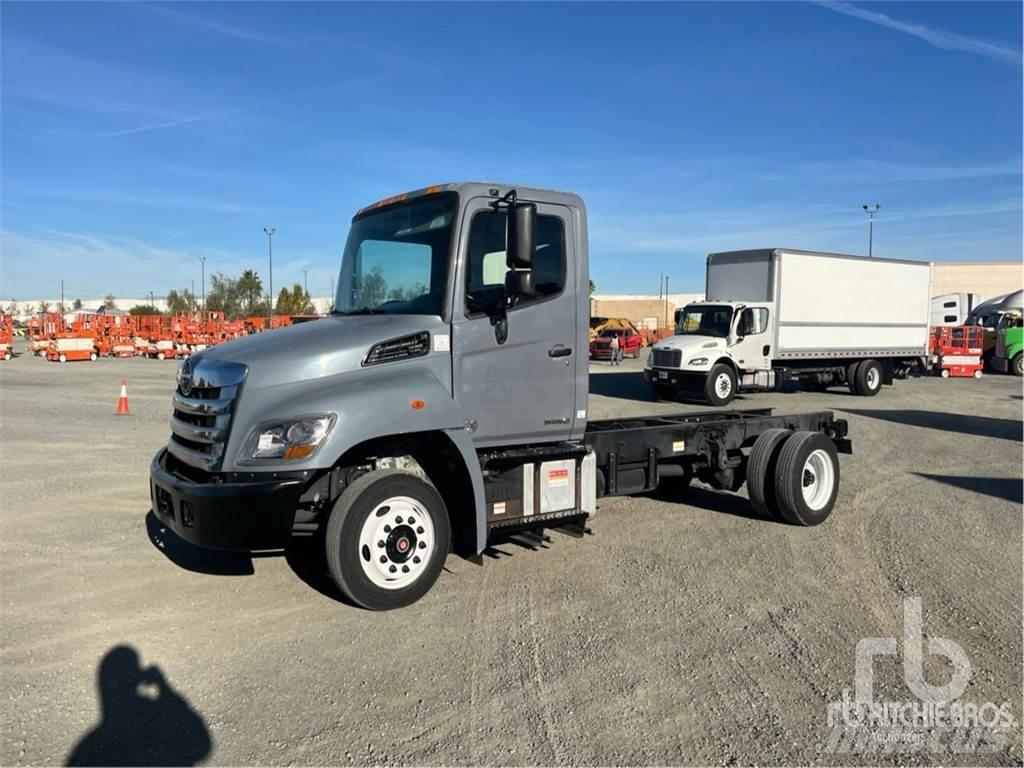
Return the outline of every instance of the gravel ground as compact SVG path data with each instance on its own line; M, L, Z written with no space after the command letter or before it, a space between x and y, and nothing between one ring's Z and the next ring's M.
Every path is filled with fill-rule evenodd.
M100 761L112 743L134 763L303 764L881 764L898 763L1021 764L1022 634L1021 381L996 374L979 381L927 379L900 382L871 399L840 392L750 395L733 404L791 410L831 409L849 420L855 455L841 457L842 483L836 511L820 528L800 529L758 519L741 495L693 489L680 501L657 496L605 500L583 540L552 533L539 545L516 539L495 546L483 567L453 557L428 597L406 610L377 615L344 605L302 554L256 558L194 550L148 521L148 460L165 441L175 363L133 359L57 365L25 355L0 365L3 494L0 581L2 585L2 765ZM930 746L887 751L866 742L836 749L825 708L853 686L855 645L865 637L902 637L904 597L921 597L925 638L949 638L964 648L972 667L963 701L1011 703L1016 724L981 743L957 742L941 731ZM634 360L621 367L593 366L590 412L594 417L697 409L695 405L651 403ZM875 661L875 698L913 702L895 656ZM949 679L950 669L938 656L927 657L925 675L936 686ZM114 416L120 377L127 376L132 416Z

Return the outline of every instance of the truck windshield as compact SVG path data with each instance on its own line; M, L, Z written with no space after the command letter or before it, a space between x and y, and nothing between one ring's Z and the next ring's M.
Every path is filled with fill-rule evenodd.
M732 314L732 306L695 306L685 308L676 314L675 335L699 335L726 338L729 333Z
M452 228L457 206L457 194L442 193L358 215L354 220L345 246L334 304L334 314L409 314L442 315L450 257Z

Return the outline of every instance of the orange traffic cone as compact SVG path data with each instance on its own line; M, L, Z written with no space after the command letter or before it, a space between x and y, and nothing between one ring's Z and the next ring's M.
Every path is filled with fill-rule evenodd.
M120 394L117 406L116 415L130 415L127 395L126 378L121 378Z

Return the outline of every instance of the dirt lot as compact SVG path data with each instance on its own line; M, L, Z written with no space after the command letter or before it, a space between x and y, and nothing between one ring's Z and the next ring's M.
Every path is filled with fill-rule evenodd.
M255 558L195 551L148 521L148 460L165 441L175 363L136 359L59 365L25 355L0 365L3 497L0 578L2 585L2 765L62 763L102 719L102 729L81 744L74 761L102 760L105 736L134 762L246 764L520 764L895 763L1020 764L1022 642L1021 381L996 374L980 381L927 379L898 382L875 398L856 398L843 391L748 396L734 404L791 410L832 409L849 420L855 455L842 457L842 487L833 518L819 528L798 529L754 517L742 496L692 488L683 502L653 497L605 500L583 540L552 533L540 547L512 541L494 547L483 568L454 557L428 597L406 610L378 615L344 605L300 555ZM921 597L925 638L948 638L964 648L972 668L963 701L1011 703L1016 724L987 752L937 734L940 746L889 752L831 744L826 707L853 686L855 646L863 637L901 637L906 597ZM649 402L636 362L619 369L594 365L590 414L597 417L700 407ZM895 656L875 660L875 699L914 701ZM127 376L132 416L114 416L120 376ZM936 686L949 679L949 665L929 655L925 675Z

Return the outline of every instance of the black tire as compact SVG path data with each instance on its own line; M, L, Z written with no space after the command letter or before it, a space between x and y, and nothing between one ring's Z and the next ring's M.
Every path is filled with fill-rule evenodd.
M720 407L726 405L732 401L735 395L737 381L735 373L729 364L719 363L712 367L705 381L704 394L706 401L713 406Z
M780 513L776 497L775 484L776 467L782 446L792 434L790 430L782 428L768 429L757 437L748 459L746 477L748 496L753 507L759 514L779 520L784 519Z
M881 390L883 378L882 366L878 361L870 359L859 362L855 373L855 377L857 390L856 394L863 396L875 396Z
M1011 361L1010 369L1013 374L1017 376L1024 376L1024 353L1018 353Z
M784 520L794 525L805 526L814 526L826 521L835 505L840 479L840 471L837 449L829 438L818 432L801 431L793 434L782 446L775 469L775 490L779 511ZM814 482L824 482L821 498L812 506L804 496L804 487ZM828 462L829 467L815 467L816 462ZM831 488L826 484L831 470Z
M857 378L857 374L860 363L858 362L848 364L846 371L846 382L849 389L852 394L857 395L861 394L858 387Z
M325 537L325 550L328 567L334 583L353 602L369 610L387 610L407 606L419 599L430 589L441 573L449 549L450 531L448 515L443 499L432 484L411 473L402 470L390 469L369 472L359 477L342 492L330 514ZM419 571L418 577L406 586L395 588L380 587L365 572L363 562L376 557L376 553L360 551L360 537L365 522L376 509L378 518L386 514L378 509L382 503L396 497L408 497L427 513L434 532L434 540L430 555ZM412 535L412 549L405 554L407 564L415 558L417 539ZM386 551L392 551L390 540Z

